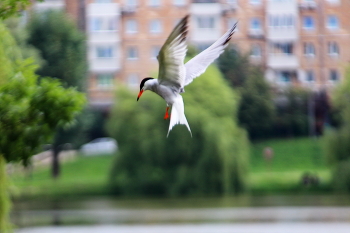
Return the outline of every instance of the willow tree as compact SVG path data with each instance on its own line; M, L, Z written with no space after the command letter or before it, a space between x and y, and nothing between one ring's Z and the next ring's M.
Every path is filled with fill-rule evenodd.
M162 120L166 104L163 99L151 92L145 92L140 101L136 102L136 93L121 88L117 92L115 105L106 128L110 134L117 140L120 148L111 173L111 188L114 193L121 195L162 195L169 196L190 195L231 194L244 190L246 183L246 174L248 163L248 142L245 131L237 125L237 110L239 98L236 92L232 90L223 78L217 68L210 66L205 74L186 87L183 96L185 104L185 113L191 128L193 137L189 133L184 125L176 125L167 138L169 120Z
M21 162L26 165L29 161L30 157L37 152L38 148L52 137L57 127L62 126L67 126L72 123L75 117L81 110L85 101L84 95L78 92L74 88L65 89L58 80L47 78L39 80L39 76L35 74L36 67L33 63L32 59L23 59L19 48L5 26L0 21L0 133L1 131L0 140L0 232L9 232L9 226L8 214L9 210L9 195L7 190L6 171L5 167L6 163L15 162Z

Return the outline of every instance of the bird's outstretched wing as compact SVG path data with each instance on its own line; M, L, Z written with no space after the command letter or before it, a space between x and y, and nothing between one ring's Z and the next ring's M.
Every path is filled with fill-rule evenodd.
M173 30L162 47L157 57L159 62L159 74L158 79L160 84L168 86L172 88L177 91L179 91L183 88L185 79L185 75L184 60L187 51L186 38L188 30L188 20L189 16L187 15L181 20Z
M207 68L215 59L219 57L221 53L223 53L224 50L231 38L237 25L237 23L235 23L233 27L225 33L225 34L209 47L190 60L185 64L186 72L186 74L184 86L188 85L189 84L193 81L193 79L204 73Z

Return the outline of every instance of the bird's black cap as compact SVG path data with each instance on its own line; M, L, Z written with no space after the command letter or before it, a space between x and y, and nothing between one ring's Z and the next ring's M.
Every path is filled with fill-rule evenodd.
M140 91L142 89L146 81L149 80L153 79L155 78L148 77L146 78L145 78L141 81L140 86Z

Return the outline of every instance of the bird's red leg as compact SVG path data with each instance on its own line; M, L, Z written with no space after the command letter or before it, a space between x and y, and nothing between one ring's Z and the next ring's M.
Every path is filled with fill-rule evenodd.
M166 112L164 118L164 119L168 119L169 117L169 112L168 114L169 107L166 107Z

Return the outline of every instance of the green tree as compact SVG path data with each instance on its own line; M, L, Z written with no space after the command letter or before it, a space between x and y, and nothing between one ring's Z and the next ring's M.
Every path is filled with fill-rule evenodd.
M75 87L79 90L84 90L87 71L86 52L86 40L84 34L78 30L74 22L68 18L64 12L58 11L48 11L32 15L31 19L28 25L29 36L28 43L38 49L45 62L36 73L42 76L49 76L59 79L65 87ZM58 129L52 144L53 154L52 174L54 178L58 177L60 173L59 159L58 155L62 149L62 145L66 143L73 143L77 146L81 144L84 124L89 124L86 115L88 111L84 110L84 115L76 119L79 123L77 127L67 130L63 128ZM77 139L81 141L74 141Z
M76 87L80 90L85 90L85 80L87 73L86 48L86 39L83 32L79 31L75 23L63 12L59 11L50 10L48 11L32 15L28 25L28 44L33 46L40 51L40 53L45 62L37 71L37 75L53 77L59 79L67 87Z
M59 126L67 126L73 123L75 117L81 109L85 101L84 95L71 88L67 89L63 88L59 81L47 78L39 80L39 77L35 73L36 67L31 59L23 59L19 48L5 26L0 21L0 132L1 130L0 142L0 232L9 232L8 210L9 212L9 199L7 189L5 165L10 162L21 162L26 165L28 163L30 156L37 152L38 147L47 142Z
M247 55L243 55L233 47L229 47L220 57L218 63L220 69L224 76L234 88L238 90L241 96L241 100L238 109L238 116L239 124L247 130L251 139L262 138L270 134L274 112L275 111L272 92L270 87L264 76L263 71L260 67L250 64L249 59Z
M111 175L111 185L113 192L122 195L163 195L170 196L191 195L230 194L244 190L246 183L246 175L248 163L248 142L245 131L237 125L236 118L239 96L227 84L216 67L210 66L206 73L185 88L186 92L183 94L185 105L185 112L193 134L192 138L184 125L174 127L166 139L169 121L162 119L166 105L163 99L151 92L146 92L140 101L136 102L136 94L121 88L117 91L116 102L107 125L107 129L111 136L117 140L120 149L115 160Z
M219 58L218 61L218 66L220 70L223 74L225 79L227 79L231 85L235 88L239 87L243 87L249 76L250 69L252 65L251 65L249 61L249 57L240 53L235 46L229 46Z
M1 0L0 3L0 20L6 19L14 15L20 13L18 12L22 11L31 4L32 1L30 0ZM38 0L41 1L43 0Z
M276 113L273 119L274 123L273 128L274 132L274 136L289 136L287 137L296 136L308 135L309 130L308 121L308 102L311 95L310 90L301 88L289 88L280 93L277 94L275 98L276 104Z
M242 87L238 88L241 94L241 101L239 107L238 114L239 124L243 127L248 131L250 138L254 139L259 138L263 138L271 134L270 132L272 127L275 108L272 98L272 93L269 85L266 80L260 67L251 67L248 75Z
M11 33L21 51L23 59L31 58L34 59L36 64L40 66L44 64L44 60L41 58L40 53L34 46L30 45L29 45L27 41L29 36L28 31L23 23L21 23L21 18L17 17L11 17L13 18L6 19L4 22L6 26Z
M335 190L345 192L350 192L350 134L350 67L347 70L345 79L343 83L337 87L333 93L331 100L334 109L339 112L339 116L341 124L338 129L331 130L326 133L325 140L325 144L326 154L329 162L334 168L333 179L333 183Z

